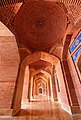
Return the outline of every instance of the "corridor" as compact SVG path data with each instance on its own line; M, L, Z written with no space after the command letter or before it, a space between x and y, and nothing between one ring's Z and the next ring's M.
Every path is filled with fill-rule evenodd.
M61 106L60 103L51 101L49 98L48 100L46 96L39 96L35 98L34 101L23 104L22 105L21 110L15 115L18 117L23 116L21 117L26 117L26 120L81 120L81 115L77 114L79 115L75 115L73 116L69 114L62 109L61 110Z
M1 0L0 7L0 120L81 120L81 0Z

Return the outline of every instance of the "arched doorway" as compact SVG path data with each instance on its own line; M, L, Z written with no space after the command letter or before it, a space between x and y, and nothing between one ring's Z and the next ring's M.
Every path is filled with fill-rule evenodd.
M42 88L39 88L39 94L42 94Z

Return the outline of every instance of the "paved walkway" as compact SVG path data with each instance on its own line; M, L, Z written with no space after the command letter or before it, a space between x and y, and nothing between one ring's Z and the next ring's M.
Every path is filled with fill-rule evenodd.
M60 104L57 102L53 103L55 102L50 102L50 99L49 101L45 99L45 102L44 99L38 100L40 99L36 100L36 99L32 102L30 102L22 105L22 109L18 112L16 116L12 117L4 116L0 116L0 120L81 120L81 115L75 115L73 116L69 114L63 110L61 108Z

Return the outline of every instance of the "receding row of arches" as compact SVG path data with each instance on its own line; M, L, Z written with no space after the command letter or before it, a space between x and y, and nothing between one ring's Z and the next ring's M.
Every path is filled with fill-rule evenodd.
M11 115L15 115L21 108L21 105L28 102L38 100L42 100L40 96L44 97L42 98L46 97L46 100L49 99L54 102L54 101L58 100L60 103L63 109L64 109L71 114L73 114L80 113L81 101L81 93L80 95L81 85L79 79L79 77L76 71L75 66L72 60L72 58L68 49L69 45L71 41L72 35L66 35L65 39L65 43L63 49L62 59L59 59L55 56L45 52L39 51L34 53L27 56L20 62L20 58L18 49L15 37L12 34L0 21L0 25L4 26L3 27L9 34L5 36L5 32L2 37L2 35L0 35L1 42L0 40L1 45L0 50L1 50L0 59L1 68L2 74L0 74L0 82L1 88L0 86L1 93L0 106L1 106L0 110L4 109L3 111L5 115L7 113L4 111L8 110L7 114ZM8 90L8 91L5 90L9 89ZM2 31L3 33L3 28Z

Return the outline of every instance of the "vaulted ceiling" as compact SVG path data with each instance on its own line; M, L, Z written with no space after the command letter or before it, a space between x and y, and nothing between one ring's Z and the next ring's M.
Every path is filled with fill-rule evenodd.
M62 41L62 39L65 33L67 24L67 18L65 13L61 7L56 3L52 1L29 1L24 4L23 4L18 12L15 17L14 23L15 33L16 31L16 36L19 41L19 43L21 43L25 45L30 49L33 49L33 51L44 50L48 49L49 48L58 44L60 40L61 43Z
M64 45L63 40L65 35L72 34L76 31L81 28L81 0L47 0L43 1L39 0L4 0L0 1L0 21L2 21L12 32L16 37L17 42L19 49L21 61L27 56L32 53L38 51L43 51L53 55L59 58L60 59L62 58L62 54ZM36 70L40 69L41 68L45 70L50 73L50 71L51 65L47 62L41 61L39 61L30 65L30 69L32 68ZM26 28L22 26L24 26L25 23ZM39 9L38 11L36 10Z
M59 6L63 9L66 15L67 19L67 28L66 32L67 34L71 34L77 30L75 29L81 28L81 1L79 0L46 0L48 1L52 1L57 2ZM21 6L29 1L31 0L3 0L1 1L0 2L0 21L2 21L15 35L14 24L15 17ZM63 43L59 41L58 45L54 46L51 47L51 46L45 50L45 52L49 52L49 53L54 55L58 57L59 58L63 57L62 56L62 53ZM23 48L27 49L28 53L29 54L33 52L34 50L35 52L35 48L29 50L29 46L27 47L28 46L24 44L23 46L23 44L18 42L18 46L21 46L20 44L22 44L22 49ZM60 50L60 55L58 51ZM24 50L20 49L21 50L20 53L21 51L24 52L22 51ZM36 0L32 0L30 1L34 1ZM51 43L52 45L52 42ZM31 46L32 48L32 45Z
M63 42L62 37L59 41L57 45L53 45L53 42L55 42L55 39L52 38L53 40L49 40L50 37L51 36L53 36L54 32L53 33L48 31L47 34L41 29L41 32L39 42L39 46L38 44L34 44L36 43L34 39L33 39L32 43L33 41L34 43L30 45L30 46L22 42L18 42L19 51L21 56L21 62L24 58L24 57L30 54L35 51L36 46L40 49L40 40L41 38L43 43L44 43L44 47L43 45L42 43L41 48L43 47L43 48L46 47L47 49L42 51L44 51L47 52L56 56L60 59L62 58ZM67 25L66 34L72 34L77 30L80 28L81 28L81 0L46 0L48 1L57 2L58 6L63 9L67 18ZM22 5L25 6L27 6L27 2L28 3L30 2L30 5L34 0L30 0L33 1L31 2L28 0L4 0L0 1L0 21L2 21L13 33L14 34L16 33L14 27L14 25L15 17ZM42 26L44 21L43 18L42 20L38 20L38 24L39 24L37 29L38 31L39 26ZM51 20L51 15L50 17L49 15L50 23L50 24L46 26L48 26L52 25L51 22L53 23L54 22L53 20L52 22L53 16ZM50 36L48 37L48 42L48 43L46 43L44 40L47 39L48 34L49 32ZM38 9L33 4L31 8L33 9ZM41 35L43 31L43 38ZM40 35L37 32L36 31L36 34ZM49 43L50 43L50 41L51 41L51 46L50 44L47 44ZM31 11L31 9L29 11L30 13ZM54 24L56 24L60 22L58 22ZM36 36L37 37L35 34L34 32L35 37ZM32 8L33 6L34 6L34 8L33 8ZM58 10L59 12L61 11L59 10ZM59 24L57 25L61 26ZM31 42L27 43L30 44L30 43ZM29 49L30 48L31 48L33 49ZM40 1L42 0L38 0ZM25 3L26 5L24 5ZM34 13L33 15L35 15ZM61 22L61 19L60 20ZM48 30L48 27L47 28ZM31 29L30 30L31 32ZM43 39L44 38L46 39ZM33 45L33 48L32 47Z

